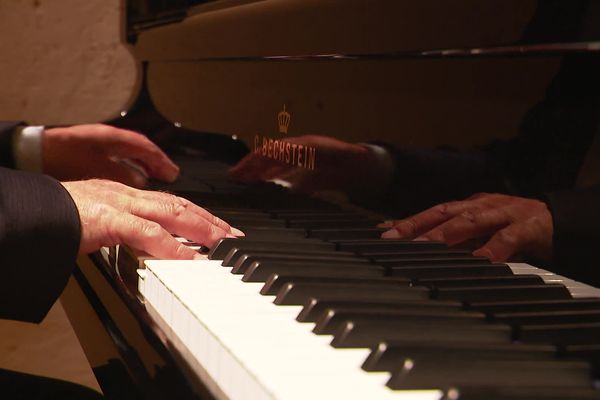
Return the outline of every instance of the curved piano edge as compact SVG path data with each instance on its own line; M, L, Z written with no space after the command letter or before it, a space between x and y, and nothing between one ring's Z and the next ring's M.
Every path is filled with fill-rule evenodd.
M212 392L205 387L200 381L196 382L186 375L186 370L176 358L172 350L173 345L145 308L136 290L132 291L118 275L114 266L116 251L105 248L98 252L78 259L76 268L61 298L62 304L104 394L113 398L158 399L171 397L184 399L213 398Z

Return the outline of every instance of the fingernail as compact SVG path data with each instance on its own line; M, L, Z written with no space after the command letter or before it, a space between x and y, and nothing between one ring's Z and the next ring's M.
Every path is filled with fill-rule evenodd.
M430 239L424 236L420 236L414 239L412 240L417 241L429 241Z
M225 237L228 238L236 238L238 237L230 233L227 233Z
M194 261L195 260L203 260L207 258L206 256L198 253L193 256Z
M236 236L245 236L245 234L240 230L236 228L232 227L231 227L230 231Z
M383 232L381 236L382 238L391 239L395 239L400 238L399 232L395 229L390 229L390 230Z
M385 221L376 225L377 227L382 228L391 228L393 225L393 221L389 220L390 221Z

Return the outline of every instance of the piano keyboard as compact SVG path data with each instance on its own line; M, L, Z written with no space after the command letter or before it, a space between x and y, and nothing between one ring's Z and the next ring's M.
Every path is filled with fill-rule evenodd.
M334 349L330 344L334 335L316 335L309 332L314 329L315 323L300 323L294 320L302 312L303 306L278 306L273 303L276 295L260 296L263 283L243 282L241 276L231 274L232 267L223 267L220 260L190 261L146 260L146 270L140 270L140 290L147 303L170 328L196 361L203 367L212 381L228 399L364 398L439 399L443 397L443 389L451 393L461 393L458 389L436 387L436 376L428 386L406 390L392 390L385 386L390 377L388 372L367 373L360 368L371 352L366 349ZM547 353L547 346L530 346L532 360L514 360L507 354L505 362L511 369L523 366L522 370L513 370L512 379L520 375L528 381L525 390L532 386L554 387L557 391L567 388L575 392L591 386L588 366L581 362L561 362L553 360L553 352ZM574 295L581 298L582 294L598 296L599 290L541 270L545 280L555 283L565 281ZM533 272L536 268L523 264L514 264L510 267L516 274ZM419 367L419 361L408 358L403 360L405 372L409 375L411 369ZM508 337L503 338L501 329L500 335L488 343L498 345L511 343ZM495 378L500 381L511 372L495 370ZM483 352L490 346L483 346L479 351ZM500 368L503 363L495 360ZM420 339L416 334L414 343Z
M448 248L442 243L378 239L381 231L373 227L378 220L328 205L315 199L289 200L287 192L271 187L268 197L233 187L224 188L203 179L210 191L181 193L247 233L246 238L222 240L204 260L186 261L142 259L138 285L148 310L188 365L216 398L241 399L387 399L600 399L600 392L594 389L600 352L600 290L524 263L494 264L465 250Z

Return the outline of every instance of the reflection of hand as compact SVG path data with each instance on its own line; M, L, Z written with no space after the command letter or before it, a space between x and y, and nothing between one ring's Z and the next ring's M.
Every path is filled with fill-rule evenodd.
M339 190L353 195L358 191L367 192L375 190L375 186L383 186L382 182L385 178L385 174L378 169L380 161L366 145L347 143L330 137L314 135L306 135L283 140L286 142L316 148L315 170L302 168L266 157L258 153L250 153L229 171L232 178L245 183L253 183L278 179L286 181L290 183L294 191L309 193L322 190Z
M73 199L79 212L82 227L79 254L87 254L105 246L112 246L118 244L125 244L160 258L177 259L188 259L197 258L198 254L173 238L171 233L177 234L209 247L215 244L220 238L227 237L242 236L243 233L187 200L167 193L139 190L114 182L102 180L88 180L62 183Z
M382 237L442 241L452 245L475 238L492 236L488 242L472 254L479 256L485 256L494 261L504 261L514 255L521 253L547 260L551 259L553 227L552 217L545 203L537 200L498 194L476 194L469 199L441 204L406 219L384 224L380 226L393 228L383 233Z
M48 174L60 180L71 180L89 178L104 178L118 181L137 187L145 187L148 176L170 182L175 180L179 172L179 168L151 141L143 135L135 132L100 124L91 124L49 129L44 133L42 154L43 162L43 172ZM131 167L131 162L137 164L142 170Z

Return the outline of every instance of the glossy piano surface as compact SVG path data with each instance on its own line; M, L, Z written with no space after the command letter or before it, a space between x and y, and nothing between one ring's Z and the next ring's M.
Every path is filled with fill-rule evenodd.
M183 171L175 185L155 187L184 195L247 233L246 239L224 241L207 254L208 260L195 262L147 261L131 250L108 250L82 261L64 297L74 303L88 298L91 323L64 303L106 393L134 398L245 398L557 399L597 399L600 325L600 296L597 289L527 264L497 264L471 255L472 248L448 248L443 244L382 240L376 223L429 204L423 201L372 207L368 200L358 205L339 193L300 194L270 182L251 185L232 180L227 171L248 153L262 153L277 161L286 161L285 143L295 143L292 162L304 169L358 182L363 165L341 166L322 162L328 137L345 142L382 143L386 146L480 145L514 136L530 111L569 62L596 63L600 44L595 2L519 1L275 0L159 1L128 1L128 38L145 74L139 102L113 124L143 130L168 149Z

